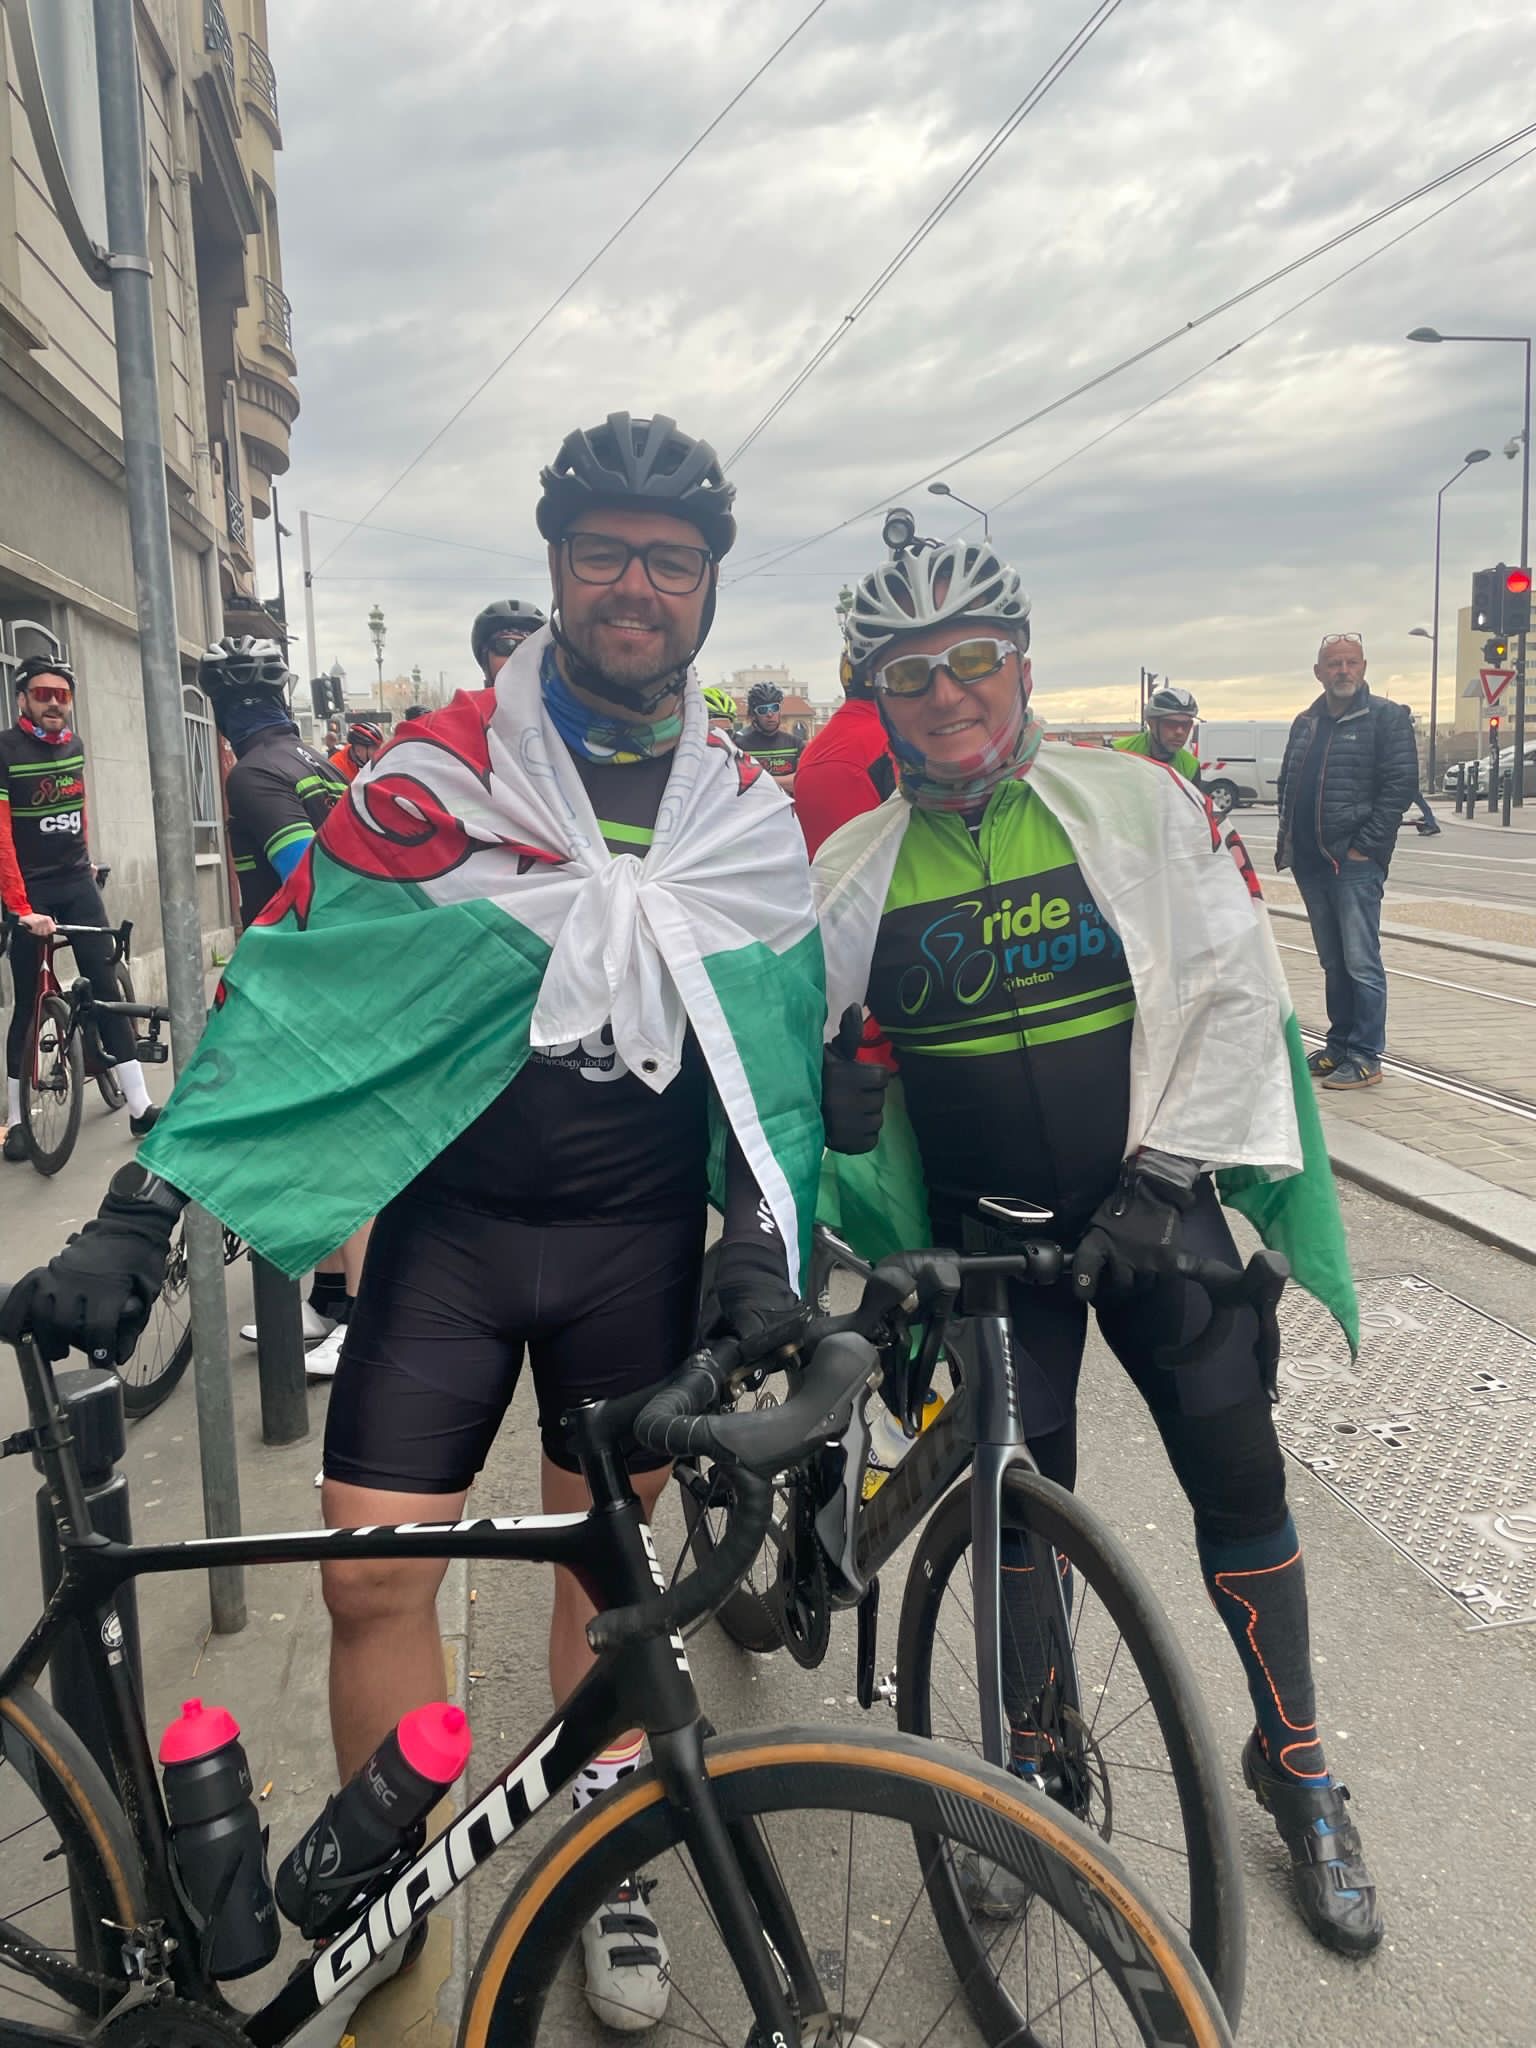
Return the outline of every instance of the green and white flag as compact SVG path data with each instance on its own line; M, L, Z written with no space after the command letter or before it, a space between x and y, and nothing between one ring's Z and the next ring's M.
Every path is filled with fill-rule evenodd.
M1358 1345L1358 1308L1332 1172L1286 982L1253 874L1228 855L1201 796L1172 771L1126 753L1042 743L1029 773L1029 786L1061 825L1095 900L1123 943L1136 1000L1127 1153L1145 1145L1203 1162L1214 1171L1220 1199L1250 1220L1268 1246L1286 1255L1296 1281L1331 1311L1354 1350ZM865 998L878 926L912 808L899 791L877 809L852 821L823 844L812 869L826 960L830 1033L847 1005ZM854 1159L828 1154L821 1198L822 1217L873 1258L906 1243L927 1210L916 1147L898 1095L875 1153Z
M690 1024L706 1059L717 1099L789 1247L792 1283L807 1246L821 1153L820 1068L825 992L804 844L788 802L756 764L710 731L696 683L686 693L684 725L648 850L610 855L575 765L545 711L538 677L547 631L524 643L490 688L407 727L356 780L285 887L240 942L201 1042L139 1157L290 1275L336 1246L427 1166L516 1076L533 1047L565 1050L605 1032L628 1070L659 1093L677 1076Z

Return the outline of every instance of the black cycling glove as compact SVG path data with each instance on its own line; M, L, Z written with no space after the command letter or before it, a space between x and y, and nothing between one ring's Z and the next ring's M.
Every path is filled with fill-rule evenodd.
M705 1337L732 1336L753 1354L760 1352L765 1338L782 1329L781 1342L789 1342L806 1320L806 1309L789 1287L782 1245L775 1235L773 1242L727 1241L721 1245L714 1289L718 1310Z
M78 1348L98 1364L122 1364L130 1357L163 1285L171 1239L187 1198L136 1164L128 1164L115 1174L95 1219L70 1238L61 1252L12 1287L0 1312L0 1337L11 1342L28 1331L46 1357L53 1361Z
M843 1013L837 1034L824 1048L822 1084L822 1114L827 1148L844 1154L863 1154L875 1149L880 1133L889 1070L883 1066L858 1060L856 1056L863 1037L863 1017L858 1005L850 1005Z
M1087 1301L1141 1291L1172 1270L1181 1248L1183 1215L1192 1204L1200 1172L1195 1162L1151 1154L1151 1161L1127 1160L1113 1193L1100 1205L1072 1260L1074 1291Z

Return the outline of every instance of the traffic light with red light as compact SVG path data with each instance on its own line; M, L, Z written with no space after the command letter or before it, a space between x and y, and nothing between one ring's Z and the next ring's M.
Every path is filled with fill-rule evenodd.
M1491 745L1495 752L1497 751L1501 726L1501 719L1499 714L1495 713L1490 716L1489 723L1489 733Z
M1530 569L1517 567L1506 570L1504 578L1504 598L1500 629L1506 636L1517 636L1529 632L1531 616L1532 574Z

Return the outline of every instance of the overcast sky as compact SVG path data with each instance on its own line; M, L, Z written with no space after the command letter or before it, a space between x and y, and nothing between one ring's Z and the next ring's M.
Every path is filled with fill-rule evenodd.
M293 302L302 402L283 514L313 513L320 662L370 672L369 606L387 613L386 670L469 680L468 619L496 594L547 600L547 573L532 518L537 474L569 428L620 409L667 412L729 454L1088 15L1090 0L830 0L609 255L376 514L376 523L464 546L359 532L325 560L360 516L806 11L811 0L560 0L272 1L271 27L286 147L278 166L284 281ZM1499 52L1529 47L1527 0L1477 0L1463 8L1369 0L1277 8L1267 0L1127 0L832 356L734 469L741 529L702 666L707 681L748 662L784 662L819 695L835 695L837 591L880 559L879 518L865 519L767 572L752 562L905 491L925 532L952 532L960 515L912 482L1511 130L1527 101L1490 88ZM1514 168L1033 489L1030 481L1469 184L1476 172L946 476L959 493L997 511L993 534L1033 596L1037 689L1054 716L1125 718L1142 662L1194 687L1207 714L1277 716L1304 702L1320 633L1362 630L1375 686L1426 708L1432 573L1435 492L1476 444L1495 452L1447 494L1444 599L1449 646L1474 566L1518 555L1520 465L1500 452L1520 426L1520 352L1509 346L1409 346L1405 331L1530 332L1536 304L1529 226L1536 158Z

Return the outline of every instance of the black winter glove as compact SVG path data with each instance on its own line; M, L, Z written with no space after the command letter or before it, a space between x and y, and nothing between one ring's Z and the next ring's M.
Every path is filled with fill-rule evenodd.
M771 1347L762 1340L782 1329L781 1343L791 1341L805 1322L807 1311L789 1287L782 1246L776 1240L771 1244L743 1240L727 1241L721 1247L715 1290L718 1311L706 1332L706 1340L724 1335L737 1339L754 1356Z
M1129 1160L1114 1191L1099 1207L1077 1249L1073 1263L1073 1287L1080 1298L1089 1301L1139 1292L1170 1271L1181 1248L1183 1216L1193 1201L1197 1176L1191 1162L1179 1162L1190 1167L1189 1184L1184 1188L1146 1174Z
M73 1348L85 1352L95 1364L123 1364L132 1353L164 1282L170 1242L186 1198L134 1163L115 1174L95 1219L70 1238L61 1252L12 1287L0 1312L0 1338L12 1342L29 1331L46 1358L57 1361Z
M844 1011L836 1036L824 1048L822 1088L822 1114L827 1148L844 1154L864 1154L874 1149L879 1137L889 1072L885 1067L856 1059L863 1032L863 1014L857 1005L851 1005Z

